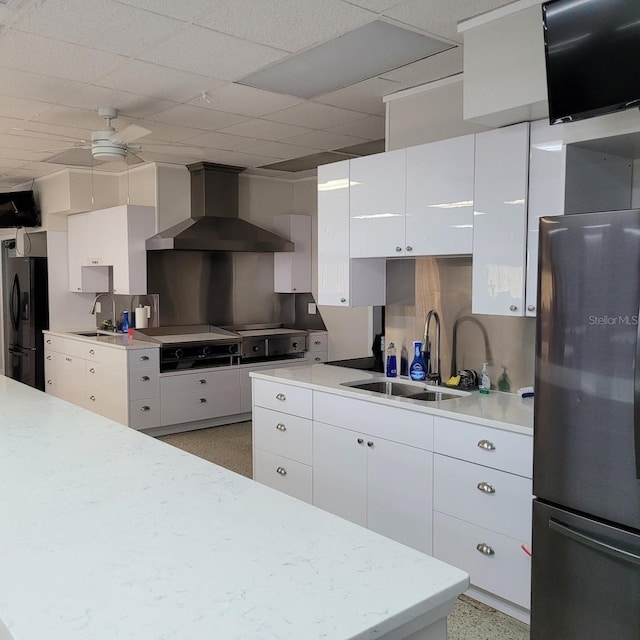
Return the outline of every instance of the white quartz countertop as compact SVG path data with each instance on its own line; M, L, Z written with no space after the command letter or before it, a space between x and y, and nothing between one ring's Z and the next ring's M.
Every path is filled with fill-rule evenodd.
M157 440L0 375L0 618L16 640L62 639L67 640L255 640L374 639L446 603L468 587L467 573Z
M71 331L65 331L45 330L44 334L82 341L96 344L127 349L151 348L158 349L160 345L147 341L137 340L126 333L101 334L96 336L83 336Z
M407 378L386 378L380 373L375 373L324 364L315 364L310 366L285 368L252 372L251 377L281 382L359 399L363 400L460 420L530 435L533 433L533 398L522 399L519 395L493 391L488 394L480 394L477 390L445 401L425 402L346 387L341 383L374 379L392 380L424 387L428 385L413 382ZM449 391L445 386L429 388L445 393Z

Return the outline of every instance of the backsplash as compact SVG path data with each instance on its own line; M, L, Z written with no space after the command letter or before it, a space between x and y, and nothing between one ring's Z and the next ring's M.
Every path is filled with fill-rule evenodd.
M385 329L386 341L396 343L399 357L404 346L411 361L412 342L423 338L426 313L434 308L441 317L441 376L444 382L451 374L452 352L455 325L457 325L456 369L468 368L480 372L483 362L489 362L488 369L493 387L515 392L520 387L533 385L535 350L535 319L471 314L472 258L417 258L415 259L387 260L387 285L385 315ZM435 328L432 320L430 336L435 336Z

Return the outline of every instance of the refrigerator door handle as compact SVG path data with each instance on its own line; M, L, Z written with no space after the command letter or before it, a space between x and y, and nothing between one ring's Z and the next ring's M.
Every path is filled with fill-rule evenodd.
M610 556L616 559L640 566L640 556L625 550L615 547L585 534L577 531L566 525L559 522L552 518L549 518L549 528L554 531L590 548Z
M636 476L640 481L640 309L639 314L636 318L637 323L636 342L636 347L634 365L634 430L635 450Z
M20 315L19 309L20 301L20 288L18 275L14 273L14 276L10 298L10 317L13 328L17 331L19 327Z
M30 308L29 293L25 291L22 295L21 310L21 317L22 321L28 322L30 318Z

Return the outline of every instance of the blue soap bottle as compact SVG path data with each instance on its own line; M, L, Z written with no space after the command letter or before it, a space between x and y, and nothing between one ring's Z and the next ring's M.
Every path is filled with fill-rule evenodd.
M397 358L395 345L392 341L388 347L387 351L386 364L386 377L397 377Z
M409 372L412 380L421 381L425 380L427 373L427 368L425 360L422 354L422 343L419 341L414 341L413 344L414 355L412 363L411 363Z

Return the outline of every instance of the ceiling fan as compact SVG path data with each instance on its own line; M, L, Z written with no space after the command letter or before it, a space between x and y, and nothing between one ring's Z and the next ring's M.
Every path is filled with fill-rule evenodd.
M77 166L95 166L99 164L121 160L130 165L144 162L144 160L133 152L141 149L140 144L131 144L132 142L150 134L151 131L138 125L132 124L119 131L112 126L112 120L116 119L119 113L118 109L111 107L101 107L97 109L99 115L104 118L104 125L102 129L92 132L90 141L80 140L75 144L62 152L48 158L44 162Z

